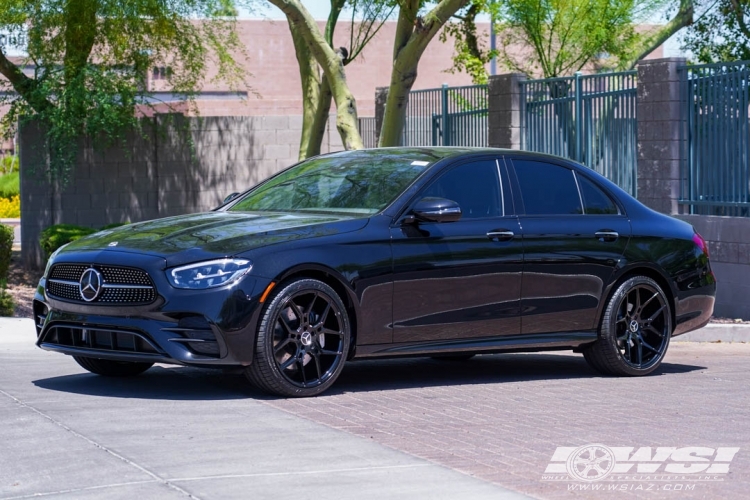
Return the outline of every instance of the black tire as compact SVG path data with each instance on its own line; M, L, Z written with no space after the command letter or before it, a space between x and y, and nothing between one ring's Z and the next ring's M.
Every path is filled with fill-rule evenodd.
M100 359L78 356L73 356L76 362L83 368L92 373L103 376L116 377L123 377L139 375L149 369L154 363L134 362L126 362Z
M439 361L457 362L461 362L468 361L476 355L474 354L448 354L444 355L434 355L430 357L433 359Z
M318 395L330 387L341 373L348 353L351 337L350 321L343 301L329 285L315 279L298 279L278 286L262 313L256 341L254 362L245 370L246 377L259 389L272 394L287 397L308 397Z
M659 367L668 348L672 331L672 320L671 309L668 298L660 287L653 279L643 276L635 276L624 281L617 289L607 304L601 324L598 340L583 350L586 361L595 369L604 374L620 376L640 376L649 374Z

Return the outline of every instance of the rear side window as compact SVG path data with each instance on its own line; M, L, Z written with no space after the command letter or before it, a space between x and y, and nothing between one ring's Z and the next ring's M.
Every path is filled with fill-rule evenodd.
M619 210L609 196L608 196L590 180L581 175L577 175L578 180L586 214L618 214Z
M559 215L582 214L581 200L573 171L557 165L538 161L520 160L513 160L526 215Z

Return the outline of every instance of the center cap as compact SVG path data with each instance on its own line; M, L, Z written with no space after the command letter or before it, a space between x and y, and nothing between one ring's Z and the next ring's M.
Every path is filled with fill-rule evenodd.
M310 332L305 331L301 334L300 339L301 343L305 346L309 346L312 342L312 336Z
M638 331L639 327L639 325L637 321L633 320L630 323L629 328L632 333L636 333Z

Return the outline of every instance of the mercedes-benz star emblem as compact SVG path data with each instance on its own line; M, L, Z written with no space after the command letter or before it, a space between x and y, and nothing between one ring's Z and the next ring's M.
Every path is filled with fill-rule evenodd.
M632 333L636 333L638 331L639 327L638 321L632 320L630 324L629 323L629 328Z
M96 299L99 295L102 289L103 279L101 273L93 268L89 268L84 271L79 283L79 289L81 297L85 301L90 302Z

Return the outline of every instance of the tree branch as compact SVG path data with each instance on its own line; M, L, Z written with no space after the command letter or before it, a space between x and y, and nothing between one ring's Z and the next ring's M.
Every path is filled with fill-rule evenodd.
M644 40L643 47L638 56L633 59L629 65L629 69L634 69L637 63L651 53L673 35L683 28L691 25L693 21L694 5L694 0L680 0L680 7L674 18L660 29Z
M45 98L40 97L34 94L37 84L36 80L28 77L23 73L19 67L7 59L0 47L0 73L10 82L14 89L37 113L41 113L48 109L53 104Z

